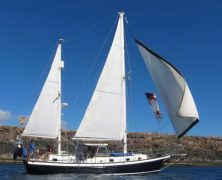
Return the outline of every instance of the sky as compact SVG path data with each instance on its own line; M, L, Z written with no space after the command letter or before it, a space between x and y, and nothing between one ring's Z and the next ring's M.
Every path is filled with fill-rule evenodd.
M127 123L129 131L154 132L175 134L162 102L145 66L141 56L132 38L137 38L173 64L184 76L194 97L200 116L200 122L189 131L188 135L207 136L222 136L222 117L221 113L222 89L222 62L221 57L222 43L222 0L170 0L166 1L160 0L84 0L31 0L0 0L0 7L0 95L0 125L19 126L18 118L23 115L28 117L31 113L47 75L52 61L58 39L63 37L64 41L62 55L65 62L65 67L62 73L62 95L63 101L68 103L69 107L63 110L63 126L67 129L77 129L80 123L91 97L111 44L114 33L118 11L124 10L129 24L125 23L127 46L127 72L131 71L131 76L127 83L128 101L128 119ZM144 95L145 92L156 92L164 119L160 122L156 120Z

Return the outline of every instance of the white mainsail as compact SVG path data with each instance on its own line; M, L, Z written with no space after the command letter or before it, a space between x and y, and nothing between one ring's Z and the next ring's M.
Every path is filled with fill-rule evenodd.
M162 99L167 110L175 130L179 139L181 137L191 128L199 121L199 115L194 101L192 95L186 82L184 78L178 70L168 62L151 50L145 46L140 42L136 40L137 45L147 67L153 80L155 85L159 91Z
M28 122L22 135L25 136L38 137L51 138L55 138L59 136L60 135L61 123L61 69L63 68L64 64L64 63L61 59L61 42L59 42L53 62L50 70L39 97L32 112Z
M101 74L96 87L94 93L88 106L82 121L75 135L74 139L86 140L90 141L119 140L123 140L125 135L126 130L125 99L125 78L124 80L125 72L124 47L123 20L123 13L120 13L120 17L118 23L117 28L112 45Z

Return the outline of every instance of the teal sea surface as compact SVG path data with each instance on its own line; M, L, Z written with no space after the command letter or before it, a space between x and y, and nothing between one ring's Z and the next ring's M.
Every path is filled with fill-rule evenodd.
M143 180L148 179L155 180L159 179L170 180L178 180L182 179L183 180L187 179L190 180L190 179L203 180L207 179L212 180L217 180L221 179L222 180L222 166L173 166L169 167L158 173L145 174L141 175L119 176L103 175L81 174L64 174L42 175L33 175L27 174L25 169L23 165L21 164L4 163L0 164L0 179L3 180L19 179L24 180L28 179L35 180L46 180L73 179L87 179L98 180L96 179L103 180L116 180L114 179L121 180L132 180L136 179Z

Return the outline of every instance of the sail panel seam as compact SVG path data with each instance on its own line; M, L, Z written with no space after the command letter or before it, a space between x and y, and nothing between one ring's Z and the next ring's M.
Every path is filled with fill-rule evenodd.
M97 90L96 89L97 92L108 93L116 95L123 95L121 93L113 92L109 91Z

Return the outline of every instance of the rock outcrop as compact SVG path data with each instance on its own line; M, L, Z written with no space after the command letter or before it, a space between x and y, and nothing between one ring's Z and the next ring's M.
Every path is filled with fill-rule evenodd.
M173 135L153 133L128 133L128 150L133 152L141 150L146 153L156 153L160 154L163 152L171 152L177 150L182 150L188 155L183 159L179 162L190 163L222 163L222 137L212 137L190 136L186 136L179 140ZM14 148L10 140L14 140L18 134L22 133L23 129L18 127L0 126L0 159L11 159L13 152ZM73 153L75 143L71 139L74 135L76 131L62 131L62 149ZM34 138L37 147L44 149L48 143L50 145L56 150L56 140L47 140L39 138ZM121 143L117 142L113 142L109 144L109 149L122 149ZM23 138L25 144L27 147L30 140L30 138Z

